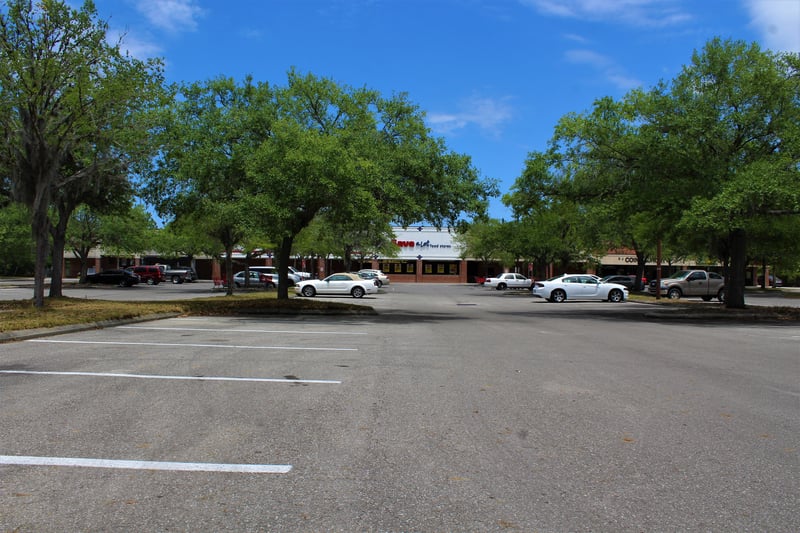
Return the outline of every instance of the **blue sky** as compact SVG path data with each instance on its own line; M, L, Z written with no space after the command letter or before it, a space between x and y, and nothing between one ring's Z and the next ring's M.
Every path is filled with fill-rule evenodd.
M567 113L589 110L594 100L604 96L620 97L635 87L650 88L660 80L672 80L697 50L713 37L759 43L766 50L800 53L800 0L226 0L95 0L100 17L109 22L113 37L124 32L123 48L138 57L163 57L168 81L201 81L224 75L240 81L247 75L282 86L291 67L355 87L366 86L387 95L404 92L427 113L427 126L454 151L470 155L481 175L499 180L501 192L507 192L521 172L528 152L545 149L557 120ZM489 214L497 218L510 218L499 198L492 201Z

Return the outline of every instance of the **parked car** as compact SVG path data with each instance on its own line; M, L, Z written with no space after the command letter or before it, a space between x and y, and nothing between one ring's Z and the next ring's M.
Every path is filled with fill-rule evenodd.
M277 267L273 266L250 266L249 269L251 271L255 271L264 273L270 275L277 285L279 277L279 273ZM301 279L300 276L296 274L289 269L287 274L289 286L295 285L302 280Z
M141 279L137 274L121 269L115 269L111 270L106 270L96 273L87 275L87 283L109 284L127 287L140 283Z
M495 288L496 290L515 289L530 289L533 282L534 281L518 273L504 273L494 277L486 278L483 284L486 287Z
M379 278L377 273L368 271L360 271L356 272L351 272L365 280L370 280L374 282L378 288L382 287L383 283Z
M629 293L628 288L621 284L604 282L597 276L586 274L565 274L543 281L535 281L531 290L534 296L544 298L552 302L560 303L568 299L594 299L607 300L613 302L622 302L627 300Z
M145 282L149 285L156 285L163 281L166 281L166 276L164 275L164 271L157 266L153 265L137 265L139 266L130 267L126 269L128 271L138 275L141 282Z
M671 299L678 299L685 296L699 296L705 301L709 301L715 297L722 303L725 298L724 278L719 274L702 270L681 270L666 278L662 278L659 288L656 280L650 281L649 291L652 295L658 293Z
M272 276L258 271L250 270L249 273L249 287L254 287L275 288L277 285L276 280L273 279ZM233 279L235 287L240 288L248 286L247 282L246 271L241 271L234 275Z
M635 276L621 275L609 275L600 279L605 283L615 283L623 285L629 289L629 291L632 290L635 283Z
M300 295L308 297L312 297L318 294L323 295L350 295L356 298L360 298L367 294L374 294L378 292L378 287L374 281L364 279L356 274L348 273L335 273L321 280L308 280L302 281L295 286L295 292Z
M374 273L379 281L378 287L381 287L383 285L389 285L390 281L389 277L385 273L380 270L376 269L362 269L357 272L361 273L363 272L370 273Z
M311 273L307 272L299 271L293 267L289 265L288 270L289 272L295 275L301 280L309 279L312 277Z
M768 278L770 287L783 287L783 280L780 278L772 276L774 275L769 275ZM764 285L764 275L760 275L757 280L758 285Z

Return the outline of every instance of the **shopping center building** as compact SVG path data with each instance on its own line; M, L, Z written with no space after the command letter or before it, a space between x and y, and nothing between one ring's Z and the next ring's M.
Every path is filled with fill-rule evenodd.
M471 258L461 258L462 250L452 229L420 225L393 228L395 244L400 248L396 257L379 257L365 258L352 264L350 269L371 268L379 269L389 275L392 282L423 283L472 283L484 277L496 275L508 270L514 270L528 277L540 279L564 273L553 271L552 266L537 270L532 263L519 263L516 267L509 269L498 263L487 263ZM206 257L184 258L173 260L152 255L121 257L105 255L99 250L93 250L89 266L94 270L121 268L141 264L165 263L171 265L193 266L200 279L219 279L224 277L222 260ZM613 250L598 260L599 266L576 264L569 267L570 272L589 272L601 275L618 274L636 274L637 258L630 250ZM345 269L344 262L340 257L292 258L292 266L320 278ZM244 270L246 262L251 266L274 265L274 256L267 252L248 260L244 253L234 253L234 271ZM65 277L76 277L79 273L79 261L69 252L65 257ZM684 261L680 264L662 265L662 271L664 275L682 268L707 268L690 261ZM649 264L644 275L649 278L655 275L655 263Z

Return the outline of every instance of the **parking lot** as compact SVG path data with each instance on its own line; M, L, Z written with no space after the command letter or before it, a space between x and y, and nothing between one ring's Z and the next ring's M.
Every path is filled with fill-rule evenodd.
M520 294L500 293L476 287L429 287L392 285L376 296L358 302L376 307L378 317L178 318L54 336L0 346L0 531L217 531L320 531L747 530L796 531L798 522L800 405L800 327L793 324L720 324L648 319L645 304L594 302L551 304Z

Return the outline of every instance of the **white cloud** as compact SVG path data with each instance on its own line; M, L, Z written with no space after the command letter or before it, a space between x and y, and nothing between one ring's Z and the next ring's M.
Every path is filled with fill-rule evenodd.
M150 24L164 30L172 32L187 31L193 31L197 29L197 19L203 16L204 12L197 4L195 0L138 0L135 4L138 11L144 15Z
M775 52L789 52L800 53L800 1L794 0L746 0L745 5L752 19L752 24L761 34L765 47Z
M440 134L449 134L472 125L476 126L486 133L492 136L499 136L502 125L512 118L512 110L506 99L497 99L473 96L458 103L459 111L452 113L428 113L427 122L433 131Z
M630 25L646 27L664 27L682 23L692 19L691 15L681 10L678 3L674 0L519 0L522 4L530 6L545 15L582 19L593 21L605 21L622 22Z
M565 59L570 63L589 66L598 72L609 82L623 91L627 91L642 85L641 81L627 75L622 67L618 65L615 61L608 57L591 50L581 49L565 51Z

